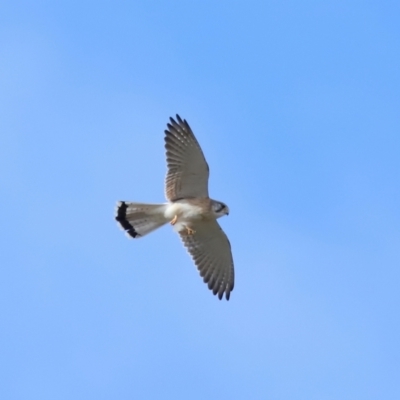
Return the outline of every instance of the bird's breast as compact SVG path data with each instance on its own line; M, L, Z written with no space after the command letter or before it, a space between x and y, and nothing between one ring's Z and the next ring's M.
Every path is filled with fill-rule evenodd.
M204 208L199 205L189 203L184 201L174 203L170 203L167 207L165 211L164 216L169 219L173 219L176 215L181 222L201 219L205 216L206 212L205 212Z

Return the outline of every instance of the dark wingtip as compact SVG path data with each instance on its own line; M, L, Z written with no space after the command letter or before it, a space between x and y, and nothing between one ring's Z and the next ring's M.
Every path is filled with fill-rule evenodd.
M139 237L140 235L136 232L134 228L127 219L126 216L126 211L128 207L126 203L124 201L120 201L117 205L117 210L116 214L115 219L126 232L127 234L133 238Z
M170 122L168 123L167 124L168 128L170 129L177 126L183 127L184 129L189 130L191 129L186 119L182 119L179 114L176 114L176 120L172 117L169 118ZM170 133L166 131L165 131L165 133Z
M176 114L175 120L173 117L168 118L170 119L170 124L169 123L167 124L168 126L171 124L174 125L181 124L185 121L178 115L180 114Z
M213 294L218 296L217 297L220 299L218 300L222 300L224 296L224 292L225 293L225 297L228 302L230 298L230 293L231 293L229 289L224 290L226 291L220 291L216 293Z

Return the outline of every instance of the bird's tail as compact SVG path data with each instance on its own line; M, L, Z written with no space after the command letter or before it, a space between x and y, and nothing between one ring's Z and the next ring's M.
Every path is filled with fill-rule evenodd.
M140 238L155 230L168 222L164 215L167 204L150 204L130 202L118 201L116 208L116 212L115 219L121 228L126 231L127 235L133 238Z

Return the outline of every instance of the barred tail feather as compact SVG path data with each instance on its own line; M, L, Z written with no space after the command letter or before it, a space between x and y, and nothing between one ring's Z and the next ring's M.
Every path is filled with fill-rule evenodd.
M127 235L133 238L140 238L155 230L168 222L164 215L167 204L150 204L118 201L116 208L116 212L115 219L121 228L126 231Z

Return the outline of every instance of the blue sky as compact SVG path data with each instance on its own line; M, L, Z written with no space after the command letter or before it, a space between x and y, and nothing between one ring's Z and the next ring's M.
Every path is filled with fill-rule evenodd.
M0 196L1 209L0 350L0 380L3 399L317 399L400 399L399 305L400 225L400 53L399 2L390 1L327 1L313 1L171 1L137 2L133 1L3 2L0 8ZM165 170L163 131L169 117L178 113L188 120L202 146L211 170L210 195L229 204L231 214L219 221L231 240L236 270L236 285L229 302L220 301L207 290L175 233L167 226L139 241L128 240L112 220L116 200L162 202Z

